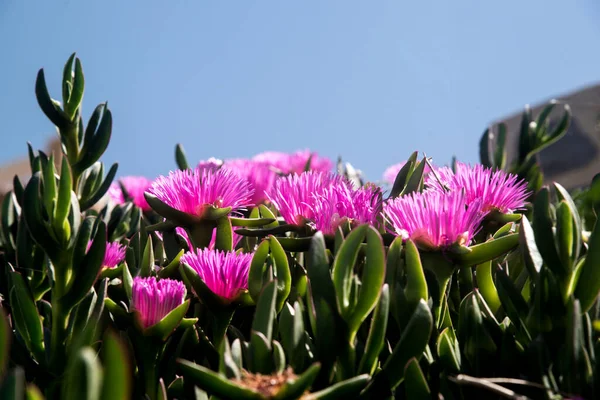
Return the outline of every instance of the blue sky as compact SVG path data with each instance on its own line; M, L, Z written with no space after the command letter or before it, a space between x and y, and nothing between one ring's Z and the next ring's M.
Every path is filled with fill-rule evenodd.
M59 98L62 66L72 51L76 51L83 63L86 80L84 111L86 119L97 104L107 100L114 116L113 139L103 159L104 163L120 162L119 175L140 174L152 177L174 168L174 145L182 142L191 162L210 157L247 157L264 150L290 151L307 147L332 158L340 156L364 171L369 179L378 180L386 166L404 159L414 150L424 151L439 164L447 163L453 155L467 162L477 161L479 136L491 121L521 109L524 104L538 102L600 80L600 4L593 0L417 1L150 1L0 0L0 135L0 162L25 155L27 139L40 149L55 132L38 108L33 91L37 69L44 67L52 96Z

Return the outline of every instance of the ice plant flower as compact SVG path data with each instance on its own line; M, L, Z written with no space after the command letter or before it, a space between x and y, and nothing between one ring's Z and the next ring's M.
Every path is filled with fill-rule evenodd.
M117 242L107 242L106 245L105 255L102 264L102 268L111 269L115 268L125 260L126 254L126 246L121 244ZM91 239L87 245L86 253L92 245L93 241Z
M218 296L228 301L232 301L236 299L238 295L248 287L248 275L253 253L243 253L229 252L207 249L197 249L182 255L180 262L186 264L194 270L209 289Z
M400 236L405 240L409 238L422 248L428 250L444 250L454 245L468 245L478 230L483 219L482 204L481 200L475 200L467 207L464 192L460 191L445 192L428 191L421 193L415 192L386 202L383 207L384 218L391 224L390 233Z
M202 217L209 208L230 208L234 213L253 205L252 200L254 190L248 181L229 169L199 168L192 170L183 170L171 171L168 176L161 176L154 181L147 192L165 204L174 209L193 216Z
M142 211L147 211L151 210L144 196L144 192L149 188L152 183L152 181L142 176L126 176L119 179L118 181L122 184L131 200L135 205L142 209ZM117 204L123 204L126 200L121 187L118 182L113 182L110 187L108 193L111 200Z
M308 169L313 171L328 172L332 170L333 166L333 162L327 158L318 156L317 152L312 152L306 149L307 150L300 150L293 153L288 153L269 151L261 153L253 157L253 160L265 163L273 167L282 173L286 174L297 173L299 174L305 171L307 164L310 158L310 164Z
M102 267L110 269L115 268L125 260L126 252L126 246L122 245L117 242L108 242L106 246L105 256L104 257Z
M404 161L390 166L384 171L383 178L384 182L390 185L393 185L398 174L402 168L407 163ZM424 171L423 175L426 177L431 171L429 164L425 164Z
M309 220L314 221L316 216L315 211L316 202L319 198L319 195L324 196L327 188L341 187L350 185L341 176L322 172L309 171L299 174L295 174L279 178L270 192L266 193L268 198L288 224L303 226Z
M313 202L310 205L313 215L311 224L315 230L321 231L327 235L333 235L338 227L344 222L348 222L354 226L366 223L374 225L377 223L377 218L381 210L381 202L380 189L374 186L366 187L355 190L351 189L346 183L341 185L333 185L324 189L322 193L315 194Z
M426 185L429 189L440 191L465 189L465 203L470 204L477 200L481 199L484 212L489 212L494 210L504 213L510 213L523 207L529 194L526 181L519 179L517 175L507 173L501 170L495 171L480 164L472 166L457 161L454 173L448 166L436 170L438 177L431 175L426 179Z
M131 309L137 311L139 314L141 324L144 329L151 327L159 322L173 310L184 303L186 292L185 285L180 281L169 279L157 279L154 277L141 278L137 277L133 279Z
M277 171L267 163L253 160L243 159L232 159L225 161L222 168L228 169L234 172L243 178L247 179L251 184L254 189L254 194L252 197L252 203L256 205L262 203L266 200L266 192L270 190L278 176Z
M336 229L346 221L353 225L365 223L375 224L380 211L381 197L379 193L380 189L373 186L358 189L354 189L351 183L341 176L330 173L310 171L299 174L295 174L278 178L271 192L267 193L268 198L288 224L299 226L308 226L315 231L321 231L325 234L334 234Z

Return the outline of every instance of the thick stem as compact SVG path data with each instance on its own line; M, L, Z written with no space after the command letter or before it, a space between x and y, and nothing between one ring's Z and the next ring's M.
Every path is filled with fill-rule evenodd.
M229 308L224 308L220 310L213 311L214 319L212 337L212 342L214 347L218 351L225 337L228 328L235 312L235 308L231 307Z
M151 400L156 400L158 393L158 386L159 376L157 367L162 350L162 343L160 344L156 342L150 337L146 337L141 334L137 333L132 335L134 349L138 361L139 375L138 375L144 388L145 393L149 398Z
M446 302L445 294L450 280L455 270L454 265L440 253L422 253L422 261L423 267L433 273L436 279L438 286L438 290L437 297L433 298L433 311L437 326L439 327L443 320L444 316L444 310L448 308L443 306Z
M339 357L338 368L340 372L340 380L345 380L351 378L355 376L356 360L356 350L354 344L354 340L349 338L348 343L341 349Z
M56 295L57 300L53 301L52 308L52 323L51 338L50 361L51 367L57 375L61 375L64 370L66 358L65 345L69 314L62 309L61 303Z

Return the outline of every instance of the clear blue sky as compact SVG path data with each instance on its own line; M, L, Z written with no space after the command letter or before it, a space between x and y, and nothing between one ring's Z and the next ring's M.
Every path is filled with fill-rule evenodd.
M84 111L86 119L97 104L107 99L114 116L113 139L103 161L120 163L120 174L164 175L174 167L174 145L181 141L191 161L211 157L248 157L260 151L310 148L333 158L341 155L376 181L387 165L404 159L414 150L426 151L439 164L447 163L453 155L467 162L478 161L478 139L489 122L537 102L600 80L600 5L597 0L391 1L152 1L0 0L0 162L26 154L26 139L40 149L55 132L38 108L33 89L37 69L44 67L53 97L59 98L62 66L73 50L82 58L86 80Z

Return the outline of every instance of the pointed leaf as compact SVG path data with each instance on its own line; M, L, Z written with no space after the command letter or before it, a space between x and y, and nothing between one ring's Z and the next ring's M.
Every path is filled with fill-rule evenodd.
M325 389L315 392L303 396L303 400L329 400L346 399L358 397L358 394L365 388L371 377L367 374L363 374L337 383Z
M258 300L255 313L254 320L252 326L252 330L263 334L269 343L271 342L272 338L273 328L276 312L275 313L276 295L276 281L270 281L264 288Z
M276 308L277 312L281 311L282 307L290 293L292 281L289 263L287 255L277 238L273 236L269 236L268 240L270 244L271 257L274 262L275 271L277 282L277 295Z
M360 361L358 369L359 373L363 373L371 375L376 369L379 355L384 346L387 327L390 303L389 286L386 283L382 288L378 304L375 310L371 323L368 337L366 342L364 351Z
M422 299L418 304L392 353L387 359L383 367L382 374L385 375L392 389L396 387L401 382L404 377L404 367L411 358L415 357L417 360L421 358L426 347L433 327L433 317L427 303Z
M292 382L288 381L282 386L277 394L273 398L273 400L291 400L299 398L301 395L309 389L319 373L321 366L319 363L314 363L303 373L295 380Z
M180 170L185 170L190 168L182 145L181 144L177 144L175 150L175 157L177 165Z
M102 400L126 400L131 398L132 392L132 372L128 354L128 349L114 332L109 331L104 335L103 346L103 353L105 372L102 387Z
M204 390L217 396L224 399L230 399L265 400L265 397L259 393L247 388L240 386L207 368L182 359L177 359L178 367L186 382L190 382Z
M358 227L351 231L343 243L334 261L332 272L333 282L335 289L337 305L340 313L343 317L349 317L351 312L350 295L353 270L358 256L360 245L363 241L366 235L369 226L366 224Z
M421 400L431 399L431 392L427 383L427 381L420 367L418 362L415 358L411 358L405 368L405 386L406 398L410 400Z
M179 325L183 319L189 307L190 300L186 300L186 301L174 309L169 312L164 318L154 325L150 326L145 330L145 334L151 336L157 337L163 341L167 339L171 334Z

